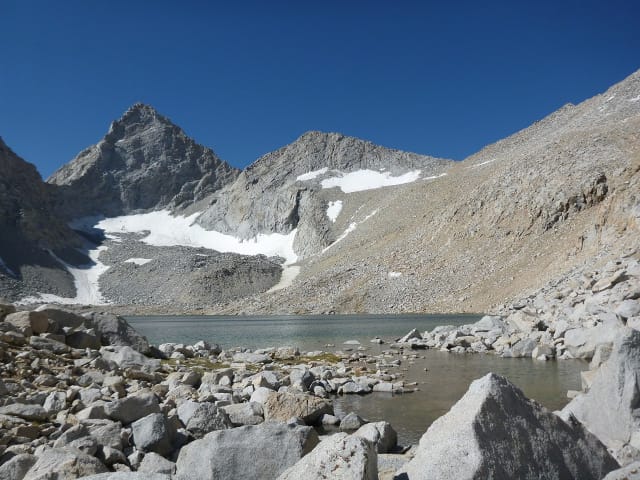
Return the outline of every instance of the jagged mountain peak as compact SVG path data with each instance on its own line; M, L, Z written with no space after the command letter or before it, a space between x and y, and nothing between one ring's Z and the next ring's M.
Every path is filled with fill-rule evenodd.
M236 179L240 172L222 160L209 148L201 145L191 138L179 127L148 105L136 103L125 112L121 118L112 122L108 132L100 142L80 152L76 158L58 170L47 181L61 187L58 204L59 213L70 218L92 215L114 216L144 210L177 207L204 198ZM84 202L76 202L81 197Z

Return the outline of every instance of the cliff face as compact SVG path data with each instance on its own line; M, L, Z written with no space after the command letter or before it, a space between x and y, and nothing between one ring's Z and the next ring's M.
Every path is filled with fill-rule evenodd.
M87 260L74 249L82 245L82 239L52 212L51 190L42 180L35 167L18 156L0 139L0 294L14 298L22 294L30 294L36 289L61 293L69 293L73 291L73 280L61 263L50 254L75 262L82 263Z
M91 215L115 216L141 210L172 208L204 198L235 179L240 172L218 158L213 151L198 144L177 127L151 107L141 104L135 104L118 120L112 123L108 133L99 143L83 151L73 160L58 170L48 179L49 183L59 186L56 206L59 212L67 218L74 218Z

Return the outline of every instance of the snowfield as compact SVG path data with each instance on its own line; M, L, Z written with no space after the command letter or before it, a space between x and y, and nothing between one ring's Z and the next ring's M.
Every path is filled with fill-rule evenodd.
M338 187L345 193L350 193L409 183L416 181L420 178L421 170L411 171L397 177L393 177L390 172L382 172L370 170L359 170L348 173L336 172L338 176L329 177L321 181L321 186L325 189Z
M312 171L305 174L299 175L296 179L296 181L309 181L314 179L321 175L327 173L328 169L329 168L325 167L318 170Z
M253 255L279 256L285 258L287 264L293 263L298 259L293 250L293 243L296 233L296 229L286 235L282 234L260 234L250 240L245 240L215 231L209 231L194 223L200 213L196 213L190 216L174 216L166 210L149 213L116 217L100 220L94 227L104 230L108 234L117 235L121 233L148 233L141 241L150 245L159 246L184 246L209 249L224 252Z

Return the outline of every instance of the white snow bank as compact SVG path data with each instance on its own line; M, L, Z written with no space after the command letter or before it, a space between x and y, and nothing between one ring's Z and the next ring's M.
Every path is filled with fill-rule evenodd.
M323 249L321 253L324 253L333 247L345 238L351 233L356 230L357 226L365 222L372 217L378 213L377 209L365 217L362 221L358 222L351 222L349 226L345 230L333 243Z
M12 276L17 278L17 274L12 270L8 267L1 257L0 258L0 268L4 269L4 270Z
M24 298L16 303L23 305L34 303L80 304L83 305L103 305L107 303L103 297L99 287L99 278L109 267L101 263L98 259L101 252L107 249L105 245L87 251L92 262L82 266L75 267L67 263L50 252L50 254L70 272L74 279L74 283L76 290L76 297L72 298L61 297L56 295L38 293L37 295Z
M133 263L137 265L144 265L152 261L152 259L140 258L130 258L126 260L125 259L124 263Z
M379 188L389 186L404 184L413 182L420 178L420 170L411 171L396 177L391 176L391 172L381 172L370 170L360 170L347 173L336 172L339 176L330 177L321 181L321 185L324 189L338 187L345 193L349 193Z
M284 289L290 286L293 282L300 272L301 266L287 266L283 269L279 283L275 285L266 292L269 293Z
M296 178L296 181L307 181L312 180L323 174L325 174L328 170L327 166L318 170L313 171L300 175Z
M489 164L495 162L495 159L491 159L493 160L490 160L476 164L475 164L468 168L475 168Z
M634 103L640 101L640 95L637 96L628 100L630 102Z
M391 278L398 278L402 276L402 274L401 272L397 272L391 271L389 272L388 273L388 277Z
M286 259L286 264L294 263L297 259L293 246L296 229L286 235L282 234L259 234L250 240L245 240L215 231L206 230L201 226L194 223L200 212L187 217L181 216L172 216L169 211L164 210L142 214L124 216L104 219L98 222L95 226L110 234L148 232L146 237L141 240L145 243L156 246L173 246L177 245L209 249L221 252L227 252L251 255L281 256Z
M342 209L343 204L341 200L336 200L338 201L329 201L328 205L326 213L327 213L327 217L333 222L335 222L340 213Z

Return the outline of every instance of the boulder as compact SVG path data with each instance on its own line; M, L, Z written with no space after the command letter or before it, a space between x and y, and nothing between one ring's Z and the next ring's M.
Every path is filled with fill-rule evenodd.
M265 387L259 387L252 393L250 398L250 402L255 402L264 405L267 399L274 391L270 389Z
M0 379L0 396L3 396L8 394L9 393L7 388L1 378Z
M152 372L158 370L160 366L160 360L149 358L129 346L109 346L100 349L100 353L105 360L113 362L119 367L123 369L128 368L143 370L148 372Z
M43 313L35 311L21 311L19 312L11 313L5 317L4 321L14 326L27 337L33 334L38 334L47 332L49 325L47 316Z
M607 451L606 447L593 435L580 426L569 425L537 403L526 398L520 390L503 377L490 373L471 384L466 394L443 416L436 420L422 437L413 459L398 472L398 479L460 479L510 478L529 479L549 478L566 479L600 479L610 471L617 468L617 462Z
M154 394L146 392L126 397L105 404L104 411L112 420L119 421L126 425L152 413L156 413L160 412L158 401Z
M7 461L0 466L0 480L19 480L23 478L31 467L36 463L37 459L34 455L28 454L18 454Z
M345 431L353 431L358 429L367 422L354 412L350 412L341 419L340 426L340 430Z
M95 438L99 445L100 445L119 450L123 450L122 425L118 422L114 422L110 420L100 419L96 420L85 421L85 424L90 426L89 432L92 437Z
M47 411L42 406L31 404L14 403L1 407L0 408L0 415L6 415L18 417L28 421L39 421L41 422L47 419L48 415Z
M536 340L527 337L514 344L511 348L511 353L514 358L530 358L533 352L538 345Z
M31 336L29 339L30 346L37 350L46 350L52 352L56 354L61 354L66 353L70 351L70 347L63 343L53 339L40 337L36 336Z
M175 473L176 466L175 463L155 453L151 452L145 455L138 468L138 472L157 473L171 475Z
M73 312L57 307L50 305L42 305L35 310L46 315L50 319L55 321L59 328L69 328L73 329L78 328L84 325L85 318Z
M637 300L623 300L615 309L615 313L621 317L627 319L640 315L640 302Z
M29 470L23 480L65 480L84 477L90 475L107 472L107 467L94 457L73 448L44 448L37 456L37 461Z
M377 463L377 453L372 444L361 437L351 436L345 433L338 433L324 440L310 453L280 475L277 480L322 480L326 479L339 480L378 480Z
M265 420L269 420L286 421L293 417L301 418L308 425L312 425L318 422L321 418L323 414L333 414L333 407L329 401L313 396L302 394L296 394L285 392L280 393L272 392L267 398L263 405Z
M637 374L640 370L640 331L626 328L615 340L613 350L609 358L592 377L589 391L573 399L562 411L564 418L573 415L606 445L616 450L629 443L634 447L640 449L640 418L638 417L640 381Z
M571 355L575 358L591 360L594 355L596 349L599 345L612 343L617 335L621 330L617 328L609 328L602 325L598 325L590 328L578 328L567 330L564 336L564 342L565 346Z
M398 343L406 343L413 339L417 340L421 340L422 338L421 334L419 333L417 329L414 328L400 339L399 338Z
M134 443L139 451L146 452L154 452L160 455L168 455L173 449L172 440L175 434L175 431L162 413L152 413L136 421L131 425Z
M190 417L186 425L186 429L196 438L200 438L208 433L213 431L232 428L233 424L225 412L212 403L208 402L204 402L199 404Z
M606 475L603 480L640 480L640 460L639 462L635 462L624 467L613 471Z
M0 303L0 321L3 321L6 316L15 312L16 310L15 306L10 304Z
M53 391L46 398L44 402L43 407L48 414L56 413L66 408L66 401L67 397L65 392Z
M176 465L176 480L252 479L271 480L277 478L284 470L293 465L301 458L312 450L318 443L318 436L311 427L299 426L289 426L285 424L272 422L254 426L247 426L212 432L201 439L192 442L181 449Z
M233 362L244 363L256 363L254 364L263 363L270 363L272 362L271 358L267 355L258 353L246 352L240 352L242 353L237 353L233 355Z
M387 453L393 451L397 445L397 433L389 423L384 421L379 422L364 424L352 435L361 437L373 444L376 448L378 453Z
M234 404L222 407L222 408L228 416L233 426L252 425L256 425L262 423L264 420L262 404L255 402L247 402L245 403Z
M476 332L482 332L499 331L504 332L506 329L506 325L501 316L497 316L485 315L480 320L475 323L470 325L471 331Z
M79 349L83 349L90 348L88 349L99 350L101 347L100 339L96 336L84 331L76 331L66 336L65 343L73 348Z
M103 345L122 346L127 346L143 354L148 354L152 351L146 338L140 334L121 317L110 313L92 313L87 316L86 323L88 327L93 328Z

